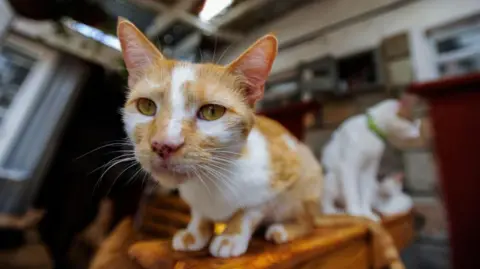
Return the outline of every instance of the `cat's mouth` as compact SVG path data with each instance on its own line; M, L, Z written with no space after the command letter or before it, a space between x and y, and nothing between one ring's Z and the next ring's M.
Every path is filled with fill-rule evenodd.
M175 188L189 180L190 178L188 170L184 165L164 163L157 160L157 161L152 160L150 164L148 169L151 174L153 178L165 186L167 186L170 188Z
M190 170L191 170L189 166L184 164L178 163L167 162L158 160L153 160L151 166L154 173L162 174L167 173L181 177L186 176Z

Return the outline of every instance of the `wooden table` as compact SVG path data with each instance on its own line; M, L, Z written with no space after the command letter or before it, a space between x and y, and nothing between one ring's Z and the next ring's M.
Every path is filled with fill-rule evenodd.
M130 249L130 254L141 258L136 260L144 261L142 265L151 268L187 268L191 269L198 268L218 269L251 268L261 269L272 268L337 269L350 269L384 268L388 265L382 259L382 250L377 247L376 241L364 226L351 226L333 229L319 229L312 235L288 244L276 245L265 241L260 234L253 239L247 254L237 258L227 259L219 259L211 257L206 251L191 253L174 252L170 247L171 243L169 239L162 241L147 241L139 244L137 248ZM144 208L143 215L147 221L136 220L143 223L141 229L157 238L164 236L168 238L174 233L178 226L184 226L188 220L188 208L179 199L171 198L162 198L157 207L151 206ZM413 214L405 214L384 219L384 224L392 235L398 248L401 249L410 243L414 235L413 228ZM148 253L142 251L147 244L153 250ZM167 209L172 210L173 214L169 213Z
M480 269L480 260L477 256L477 250L480 240L480 155L480 73L470 75L445 79L426 83L417 84L410 87L409 92L417 94L425 98L430 106L430 115L434 132L434 140L435 154L438 160L440 181L445 202L447 214L449 221L449 233L452 250L452 263L454 269Z

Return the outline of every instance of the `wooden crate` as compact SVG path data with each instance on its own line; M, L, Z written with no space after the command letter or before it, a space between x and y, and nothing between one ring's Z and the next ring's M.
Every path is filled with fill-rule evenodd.
M364 226L357 225L332 229L317 229L313 235L307 237L288 244L280 245L275 245L264 240L262 236L254 237L247 253L241 257L229 259L219 259L211 257L206 250L192 253L184 253L176 252L171 249L171 237L177 229L185 227L189 220L188 207L176 196L158 199L145 207L144 221L140 228L152 236L166 238L162 240L147 241L137 244L135 248L130 249L130 253L138 257L148 254L148 258L141 258L136 260L146 262L145 266L155 263L158 268L210 268L214 269L251 268L263 269L270 268L285 268L352 269L383 268L389 265L382 258L382 250L375 239ZM399 249L406 247L412 240L414 234L413 229L413 215L409 213L384 219L383 223L390 233ZM149 249L148 253L142 251Z

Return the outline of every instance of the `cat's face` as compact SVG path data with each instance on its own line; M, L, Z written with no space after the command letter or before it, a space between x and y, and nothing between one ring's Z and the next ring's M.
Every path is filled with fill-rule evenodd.
M412 120L401 117L397 115L395 115L395 117L388 123L389 127L388 128L391 134L395 136L400 139L409 139L418 138L420 135L420 121L418 120Z
M393 103L391 108L387 108L387 110L394 110L394 113L389 113L385 110L385 115L391 114L391 117L387 121L387 129L390 135L394 136L400 139L404 139L417 138L420 136L420 121L414 119L413 114L413 107L417 101L416 97L409 95L404 95L400 100Z
M238 158L243 145L254 123L254 105L263 95L263 89L277 50L277 43L275 37L268 35L258 41L236 60L227 66L221 66L210 64L196 64L167 60L132 23L120 19L118 27L118 34L122 47L122 51L129 74L129 92L124 109L124 121L125 129L135 148L136 157L144 169L151 173L154 178L167 187L174 187L198 173L213 172L234 158Z
M387 176L383 178L381 182L379 184L379 191L381 196L386 197L390 197L402 192L403 184L403 180L404 176L403 173L396 173Z

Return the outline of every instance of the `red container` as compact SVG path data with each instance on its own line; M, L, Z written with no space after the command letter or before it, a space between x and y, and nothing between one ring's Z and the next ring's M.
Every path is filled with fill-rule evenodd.
M480 269L480 261L478 249L480 244L480 73L471 75L440 80L436 81L411 85L408 91L425 98L430 106L430 114L434 131L434 139L435 153L439 166L439 175L449 223L449 232L452 251L452 269Z
M303 141L305 134L304 118L306 114L311 113L318 114L318 110L320 109L320 105L316 102L300 102L296 103L293 103L286 106L268 110L264 110L257 113L260 115L263 115L279 122L301 141Z

